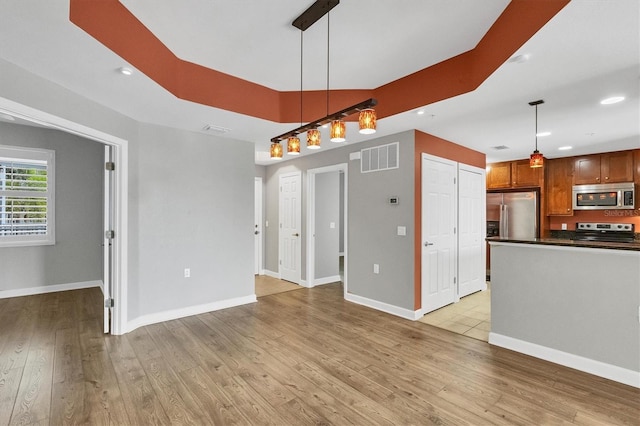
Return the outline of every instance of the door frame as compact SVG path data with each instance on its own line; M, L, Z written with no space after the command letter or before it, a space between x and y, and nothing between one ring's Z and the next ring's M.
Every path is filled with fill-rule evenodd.
M316 228L315 217L316 195L315 187L316 175L331 172L343 172L344 176L344 189L343 200L344 210L342 220L344 239L343 243L344 253L344 263L343 282L344 294L346 297L348 285L347 272L348 263L347 259L348 253L348 229L347 231L348 206L347 202L348 198L348 163L342 163L334 165L311 169L307 170L307 233L306 244L307 248L306 267L306 287L313 287L315 279L315 241L314 237Z
M257 274L262 275L264 274L263 261L263 212L263 181L262 177L254 177L254 214L258 211L259 220L254 232L258 231L258 263L257 268L254 264L254 270L257 269Z
M113 292L112 297L114 301L111 334L119 335L127 332L128 251L128 141L121 138L40 110L0 97L0 113L5 113L21 119L107 145L112 146L114 150L113 154L116 165L113 178L114 188L114 200L113 211L114 231L116 237L113 241Z
M278 198L279 196L278 205L278 267L278 278L282 279L281 265L282 255L282 214L283 210L282 205L283 200L282 195L282 182L283 178L295 176L299 177L300 189L300 193L301 195L297 202L297 217L296 219L300 228L300 242L297 246L296 259L298 271L298 275L295 281L291 281L301 286L302 274L302 239L304 235L302 232L302 171L296 171L295 172L283 173L278 176Z

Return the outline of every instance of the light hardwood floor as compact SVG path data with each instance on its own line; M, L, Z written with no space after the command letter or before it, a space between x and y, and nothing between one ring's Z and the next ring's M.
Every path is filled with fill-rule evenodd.
M101 333L101 291L92 289L0 300L0 424L60 425L64 424L117 425L180 424L260 425L353 424L359 425L494 424L543 425L550 424L638 425L640 390L489 345L484 342L417 322L408 321L345 301L339 283L261 297L257 303L143 327L123 336L106 336Z

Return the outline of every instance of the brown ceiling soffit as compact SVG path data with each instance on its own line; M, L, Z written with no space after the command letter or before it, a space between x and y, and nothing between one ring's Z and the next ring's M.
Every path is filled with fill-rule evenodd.
M178 98L217 108L276 122L286 123L311 121L326 114L326 91L303 91L304 108L302 120L300 120L300 91L281 92L211 69L178 58L132 14L117 0L70 0L70 21L79 27ZM368 98L375 98L379 101L376 110L379 119L413 109L475 90L478 86L565 6L571 0L512 0L504 11L474 49L372 90L338 90L330 92L331 111L338 110Z

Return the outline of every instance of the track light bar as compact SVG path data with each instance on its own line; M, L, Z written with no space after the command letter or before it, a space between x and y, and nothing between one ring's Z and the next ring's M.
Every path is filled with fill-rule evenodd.
M338 120L363 110L371 108L377 105L377 99L371 98L342 110L331 114L327 116L299 127L281 135L275 137L271 139L271 143L278 143L288 138L309 131L307 130L315 129L334 120Z

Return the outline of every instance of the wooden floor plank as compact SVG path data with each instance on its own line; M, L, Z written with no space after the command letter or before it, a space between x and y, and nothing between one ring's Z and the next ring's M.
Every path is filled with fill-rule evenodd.
M102 333L102 293L96 288L0 300L0 424L56 425L61 424L118 425L174 424L273 425L358 425L391 424L414 425L536 425L540 424L637 425L640 417L640 390L498 347L418 322L410 321L345 301L340 283L261 297L256 303L138 328L125 336L109 336Z

